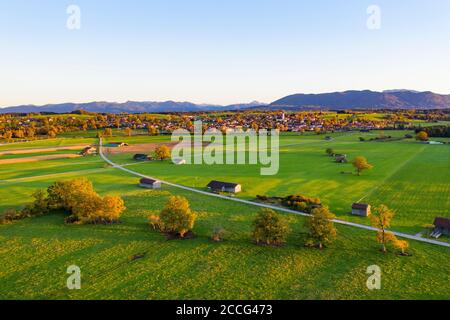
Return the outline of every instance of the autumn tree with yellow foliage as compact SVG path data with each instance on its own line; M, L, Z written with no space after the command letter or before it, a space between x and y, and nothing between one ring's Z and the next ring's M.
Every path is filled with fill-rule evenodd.
M148 129L148 135L152 136L156 136L159 135L159 131L158 128L157 128L154 126L149 126Z
M106 128L103 133L102 136L105 137L111 137L113 136L113 132L111 128Z
M372 226L378 229L376 238L377 242L382 245L382 252L385 253L387 252L387 245L389 242L393 242L397 240L393 233L386 231L390 226L392 218L394 217L394 212L384 205L382 205L376 208L371 216L371 220Z
M124 133L125 135L131 137L129 136L133 136L132 135L133 130L131 128L127 127L124 129Z
M359 156L355 158L352 163L355 168L357 172L357 174L359 177L362 171L371 169L374 167L370 164L369 164L366 158L361 156Z
M423 131L420 131L416 136L416 140L421 141L427 141L429 140L429 136L428 136L427 132Z
M95 223L113 223L118 221L122 212L126 209L123 201L120 197L114 196L108 196L102 197L96 193L92 184L88 179L84 178L72 179L74 180L60 181L56 182L47 188L46 198L42 192L32 205L28 207L36 211L37 207L44 212L43 204L45 204L47 211L54 210L60 210L68 212L70 215L66 220L66 222L82 224Z
M160 160L162 161L171 157L171 152L169 147L165 145L161 145L155 149L155 158Z
M401 255L405 256L409 254L406 253L406 251L409 247L409 243L408 242L404 240L400 240L396 239L393 243L394 247L400 250L401 254Z
M188 232L192 230L197 216L196 213L191 210L188 200L186 198L179 196L172 196L167 203L163 209L160 214L160 225L161 231L175 235L184 238Z

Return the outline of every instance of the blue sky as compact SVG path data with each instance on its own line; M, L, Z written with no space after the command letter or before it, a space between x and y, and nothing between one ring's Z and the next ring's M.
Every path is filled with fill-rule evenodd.
M0 106L67 102L147 100L169 100L224 104L256 100L270 102L288 94L328 92L350 89L366 89L379 90L401 88L450 93L450 1L444 0L155 0L71 0L0 0ZM67 7L73 3L81 8L81 30L66 29ZM367 6L377 4L382 10L380 30L369 30L366 25L368 17Z

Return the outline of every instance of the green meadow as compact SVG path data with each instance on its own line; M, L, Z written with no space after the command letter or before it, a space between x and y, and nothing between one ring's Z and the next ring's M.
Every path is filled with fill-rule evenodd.
M54 181L79 177L88 177L100 194L122 195L127 208L118 226L77 226L64 224L64 215L59 213L0 226L0 299L450 299L450 252L448 248L410 241L410 257L401 257L392 252L385 255L380 253L372 232L338 225L338 239L333 245L322 251L303 247L304 218L296 215L284 214L290 223L292 231L285 246L277 248L255 246L250 240L251 224L258 210L256 207L209 197L165 186L159 191L143 190L138 187L138 178L109 167L97 156L56 160L0 166L0 210L21 207L31 200L31 195L36 189L45 188ZM298 193L321 198L339 218L365 224L368 220L349 216L351 203L360 200L375 205L383 203L396 210L392 229L414 234L423 230L423 225L432 223L435 216L448 216L450 205L450 145L423 145L411 140L388 142L359 142L359 136L374 137L379 133L333 134L333 141L326 141L322 135L283 135L280 140L280 170L276 176L259 176L260 165L229 166L225 165L176 166L168 161L133 163L131 154L111 155L111 160L132 165L127 168L155 177L201 189L212 179L241 183L244 191L239 197L252 200L258 194L280 196ZM195 239L170 241L148 227L147 218L150 214L158 214L170 195L186 196L199 216L194 229ZM351 158L361 155L366 157L375 167L359 176L340 173L353 171L351 164L336 164L324 153L328 147ZM372 291L366 288L367 266L378 265L382 271L382 288ZM66 289L67 269L71 264L81 267L82 290ZM42 147L93 142L91 138L66 138L33 143L33 147ZM146 143L168 141L168 137L120 137L129 143ZM215 226L221 226L228 232L223 243L212 243L210 236ZM389 132L388 135L403 136L405 131ZM137 255L143 255L139 260L132 259Z
M397 211L393 224L396 230L409 233L417 233L423 230L424 225L433 223L435 216L448 216L450 205L450 145L423 145L411 139L389 142L359 141L359 137L363 137L367 140L380 134L378 133L356 133L332 134L333 141L326 141L323 135L304 135L288 134L280 137L280 158L279 173L273 176L260 176L260 165L195 165L177 166L168 161L157 161L145 163L135 166L132 170L154 177L196 188L203 189L212 179L242 184L243 192L237 196L247 199L254 199L256 195L283 196L294 194L301 194L313 197L319 197L339 218L360 223L369 223L367 219L350 216L351 204L359 201L376 206L384 204ZM374 167L372 170L363 172L361 176L351 174L354 170L350 162L356 156L365 156ZM330 147L337 153L346 154L350 160L347 164L337 164L324 151ZM131 154L110 155L118 163L129 163L132 158ZM402 138L408 131L387 131L383 134Z

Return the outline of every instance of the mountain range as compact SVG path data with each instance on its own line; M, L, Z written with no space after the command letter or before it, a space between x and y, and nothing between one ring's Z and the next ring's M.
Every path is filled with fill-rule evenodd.
M377 92L368 90L360 91L350 91L329 93L317 94L296 94L285 97L274 102L269 105L269 109L327 109L331 110L348 109L441 109L450 108L450 95L443 95L430 92L421 92L410 90L405 90L388 90L381 92Z
M233 110L247 109L266 105L264 103L256 102L229 105L225 106L208 104L196 104L189 102L182 102L168 101L162 102L146 101L142 102L134 101L128 101L123 103L111 102L68 103L50 104L41 106L31 105L24 105L4 108L0 108L0 113L36 113L40 112L69 113L78 110L83 110L91 112L104 113L148 113L193 112L210 111Z
M173 101L159 102L147 101L143 102L129 101L124 103L108 102L73 103L51 104L42 106L28 105L0 108L0 113L32 113L43 112L68 113L78 110L85 110L90 112L107 113L137 113L188 112L258 109L267 110L313 110L317 109L328 110L357 109L443 109L450 108L450 95L437 94L429 91L423 92L399 89L401 90L388 90L381 92L367 90L338 92L317 94L296 94L284 97L269 104L257 102L229 105L196 104L188 102L177 102Z

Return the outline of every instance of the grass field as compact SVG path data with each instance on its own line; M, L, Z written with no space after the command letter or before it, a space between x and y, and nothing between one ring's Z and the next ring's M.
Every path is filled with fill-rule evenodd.
M11 225L0 226L0 298L9 299L316 299L450 299L450 251L446 248L410 241L412 257L401 257L392 253L384 255L379 252L372 232L338 225L338 241L324 251L304 248L301 242L305 232L302 217L286 214L293 230L286 246L279 248L258 247L250 242L251 223L258 209L253 207L165 187L160 191L145 191L137 187L138 179L105 165L97 155L83 158L55 160L0 166L0 210L22 206L29 201L34 190L45 187L57 180L85 176L92 180L96 189L102 194L122 195L127 207L119 226L72 226L64 224L62 214L24 220ZM346 135L336 134L331 142L324 141L323 136L308 135L304 136L286 135L281 138L281 170L276 177L259 177L259 166L176 166L168 162L151 162L132 165L133 170L187 185L201 188L213 178L243 183L243 198L252 199L256 194L283 195L298 193L320 197L340 218L363 223L367 220L351 217L348 212L351 203L363 197L372 204L384 203L397 210L393 225L396 230L414 233L437 215L447 216L450 205L450 185L449 146L429 146L407 141L395 142L359 142L360 133ZM199 215L194 231L197 237L193 240L169 241L146 225L148 215L158 212L171 194L186 196ZM350 156L365 155L376 167L360 177L340 174L351 169L351 164L335 164L324 154L327 146ZM366 268L374 263L382 268L382 290L369 291L366 287ZM74 264L80 266L82 273L82 291L66 290L66 268ZM218 244L208 240L214 226L221 226L227 230L227 241ZM121 140L137 143L164 141L168 137L125 137ZM66 144L73 139L57 139L34 145L39 147ZM131 163L130 155L114 155L114 160L123 163ZM145 252L144 258L132 262L130 257Z
M369 138L378 135L374 133L333 134L333 141L326 141L323 136L312 135L302 136L290 134L280 137L280 170L276 176L259 176L260 165L216 165L212 166L206 165L175 166L170 161L145 163L135 167L134 170L164 180L202 189L213 179L241 183L244 191L238 196L247 199L254 199L256 195L285 196L298 193L313 197L319 197L342 219L360 223L368 223L367 219L350 216L351 204L360 200L375 205L386 204L397 212L393 224L397 231L413 233L421 232L424 225L432 223L436 216L448 216L450 205L450 145L423 145L411 140L406 140L391 142L359 142L359 136ZM374 167L371 171L364 172L361 176L351 175L340 173L354 171L351 164L337 164L324 153L330 146L335 152L347 154L350 160L357 156L365 156ZM110 155L118 163L129 163L132 155L128 154ZM385 135L404 136L406 131L388 131Z

